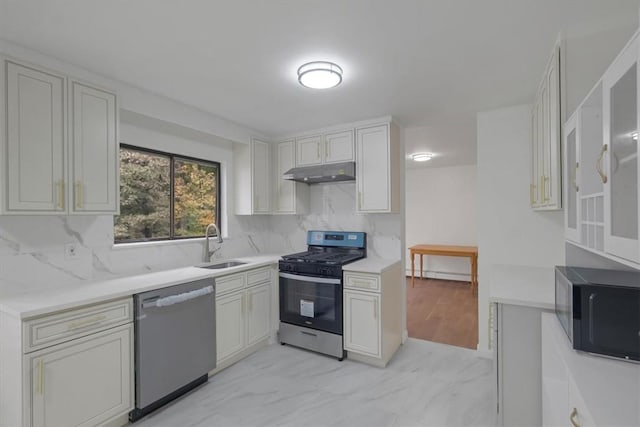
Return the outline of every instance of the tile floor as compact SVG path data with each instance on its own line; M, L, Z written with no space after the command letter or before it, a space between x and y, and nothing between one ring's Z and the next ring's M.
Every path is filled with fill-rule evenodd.
M135 424L135 427L276 426L496 426L494 380L492 361L477 357L474 351L456 347L409 338L396 354L385 370L347 360L340 362L334 359L291 347L274 344L261 350L211 378L207 384Z

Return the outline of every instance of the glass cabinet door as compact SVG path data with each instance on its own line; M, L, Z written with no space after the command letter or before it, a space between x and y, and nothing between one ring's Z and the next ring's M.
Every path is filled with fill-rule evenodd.
M640 247L638 239L638 149L637 145L638 133L638 43L632 43L630 47L623 53L607 72L604 79L605 85L605 118L604 143L598 163L602 180L605 185L605 251L632 261L640 261Z

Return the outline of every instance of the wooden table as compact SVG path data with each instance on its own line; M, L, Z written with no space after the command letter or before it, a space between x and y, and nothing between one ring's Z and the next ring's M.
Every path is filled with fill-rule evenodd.
M441 245L415 245L409 248L411 260L411 281L412 287L414 287L415 271L415 256L416 254L420 256L420 278L423 279L423 256L426 255L448 256L457 257L466 257L470 258L471 264L471 279L470 283L472 292L478 285L477 272L478 247L474 246L463 246Z

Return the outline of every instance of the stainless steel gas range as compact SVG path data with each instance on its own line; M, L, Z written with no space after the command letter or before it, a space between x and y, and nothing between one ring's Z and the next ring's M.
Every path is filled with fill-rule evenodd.
M279 338L281 344L288 344L336 357L342 361L345 354L343 346L343 303L342 266L366 257L366 232L321 231L307 231L308 251L284 256L279 262L279 291L280 313Z

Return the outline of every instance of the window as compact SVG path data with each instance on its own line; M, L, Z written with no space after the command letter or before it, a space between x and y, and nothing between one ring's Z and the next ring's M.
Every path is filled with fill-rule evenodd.
M114 239L116 243L179 239L198 237L203 237L206 226L211 223L216 223L219 227L220 211L220 167L219 163L181 156L125 145L120 145L120 215L114 218Z

